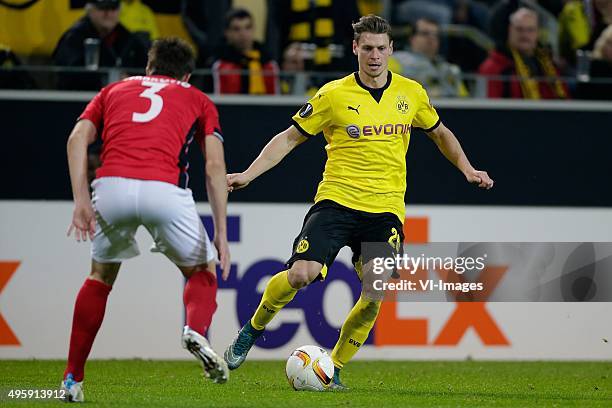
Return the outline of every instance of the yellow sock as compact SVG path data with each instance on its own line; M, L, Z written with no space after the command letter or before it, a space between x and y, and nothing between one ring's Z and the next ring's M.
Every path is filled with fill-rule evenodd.
M332 361L336 367L341 368L353 357L365 341L377 318L381 302L365 299L361 296L345 320L341 330L340 336L331 354Z
M286 270L275 274L268 283L262 297L262 299L251 320L251 325L258 330L262 330L283 307L292 300L297 292L297 289L293 288L289 283Z

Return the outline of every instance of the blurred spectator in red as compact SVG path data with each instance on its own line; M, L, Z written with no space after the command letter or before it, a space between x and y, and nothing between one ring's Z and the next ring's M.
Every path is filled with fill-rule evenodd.
M536 12L527 8L520 8L511 15L508 30L508 39L506 47L499 47L494 50L480 67L479 73L488 76L512 76L512 78L503 80L496 78L488 79L488 96L492 98L558 99L568 98L568 92L566 84L562 82L557 69L548 50L538 46L538 36L539 32L538 17Z
M126 67L141 68L146 65L147 57L147 48L139 38L128 31L119 21L120 0L88 0L85 7L87 13L64 33L57 45L53 55L55 65L77 67L86 67L86 40L91 44L98 45L89 51L96 55L89 67L93 72L99 67ZM109 79L98 73L91 73L65 73L59 76L59 89L99 90Z
M602 33L595 43L593 51L593 59L590 64L589 75L589 81L579 83L577 89L577 98L583 99L602 100L612 100L612 25L609 25Z
M229 94L276 94L280 93L279 84L279 69L277 63L266 54L259 43L254 38L254 23L251 13L244 9L233 9L228 12L225 22L225 43L218 49L213 67L214 93Z
M551 45L555 49L557 49L557 34L558 28L557 15L549 10L555 10L555 7L548 8L554 2L544 2L541 0L499 0L491 6L488 28L488 34L494 41L496 46L503 46L507 43L509 16L522 7L534 10L538 15L540 25L539 30L540 37L547 45Z

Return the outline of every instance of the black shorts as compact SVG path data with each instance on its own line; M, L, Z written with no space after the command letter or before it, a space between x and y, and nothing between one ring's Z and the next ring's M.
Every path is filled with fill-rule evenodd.
M370 213L349 208L330 200L323 200L311 207L304 220L301 232L295 240L293 246L293 254L287 262L288 268L297 260L315 261L324 265L320 278L324 280L328 267L332 264L341 248L348 245L353 253L352 262L357 267L360 263L365 264L376 256L393 256L401 251L402 244L404 240L403 225L395 214L389 212L383 213ZM386 243L383 245L377 245L378 251L368 251L368 254L362 254L362 244L366 242Z

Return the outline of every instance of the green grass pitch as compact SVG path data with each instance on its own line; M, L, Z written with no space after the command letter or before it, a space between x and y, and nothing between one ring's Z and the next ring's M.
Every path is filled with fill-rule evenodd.
M483 406L528 407L612 407L612 363L578 362L409 362L354 361L343 372L343 380L351 389L345 392L332 392L318 393L293 391L286 381L283 361L262 362L249 360L238 370L231 373L230 382L221 386L202 379L199 365L194 361L93 360L88 363L84 389L87 406L139 407L292 407L433 407ZM64 366L63 361L0 361L0 406L37 407L60 402L53 400L10 400L7 396L9 389L57 389Z

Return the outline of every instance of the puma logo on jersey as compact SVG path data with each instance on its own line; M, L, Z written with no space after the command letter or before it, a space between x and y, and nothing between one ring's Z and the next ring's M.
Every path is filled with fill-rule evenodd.
M350 110L357 112L358 115L359 113L359 109L360 105L359 104L356 108L351 106L347 106L347 109Z
M362 345L361 342L355 341L354 339L350 338L349 340L349 344L351 344L357 347L360 347Z

